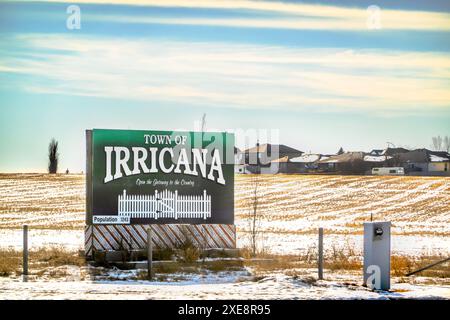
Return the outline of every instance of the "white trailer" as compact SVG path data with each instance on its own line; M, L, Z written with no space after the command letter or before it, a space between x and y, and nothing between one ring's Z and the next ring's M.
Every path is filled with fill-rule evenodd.
M378 167L376 168L372 168L372 175L403 175L405 174L404 169L403 167Z

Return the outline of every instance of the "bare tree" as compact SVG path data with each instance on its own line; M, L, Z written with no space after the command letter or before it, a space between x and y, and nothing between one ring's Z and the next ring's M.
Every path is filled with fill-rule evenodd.
M443 148L445 151L450 153L450 136L445 136L443 140Z
M49 163L48 168L48 173L53 174L57 173L58 167L59 156L58 149L58 141L56 141L53 137L50 143L49 142L48 153Z
M248 212L247 219L249 226L249 236L251 253L254 258L258 251L258 247L263 251L262 245L257 245L259 244L261 235L262 235L261 224L262 219L264 218L262 213L258 210L259 200L259 195L260 175L254 174L252 180L252 193L249 207Z
M440 136L432 137L433 147L435 151L441 151L442 149L442 137L439 135Z
M440 135L438 136L432 137L432 148L436 151L443 151L450 152L450 136L446 136L442 137Z

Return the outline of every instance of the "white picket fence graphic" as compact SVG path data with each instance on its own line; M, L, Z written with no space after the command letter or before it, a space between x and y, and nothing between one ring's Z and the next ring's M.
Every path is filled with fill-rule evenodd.
M124 189L122 194L118 196L118 215L133 218L172 218L176 219L181 218L201 218L206 219L211 217L211 196L206 194L206 190L204 190L203 195L178 195L178 191L173 192L166 190L159 192L156 189L154 195L128 195Z

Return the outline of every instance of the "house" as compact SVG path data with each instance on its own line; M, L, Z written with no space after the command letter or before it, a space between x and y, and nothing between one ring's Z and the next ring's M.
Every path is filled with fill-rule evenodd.
M318 168L318 162L323 159L323 160L328 158L327 156L320 154L304 154L300 156L290 159L291 167L292 168L286 168L292 171L293 171L301 173L314 172L316 172Z
M319 170L327 172L338 172L348 174L362 174L367 170L368 166L364 162L364 152L346 152L339 155L334 155L327 158L323 159L318 162L318 166Z
M234 148L234 173L246 173L245 167L246 167L244 159L244 155L242 151L239 148L235 147Z
M428 156L430 161L428 167L428 172L435 173L445 173L442 175L449 175L450 177L450 154L446 152L430 152Z
M268 143L259 145L258 143L255 147L243 151L245 156L245 163L250 164L257 164L258 161L260 165L268 165L273 160L279 159L286 156L289 158L297 157L303 154L303 152L285 145L269 144Z
M368 153L368 155L373 156L388 156L392 157L397 154L409 152L409 150L404 148L399 147L397 148L389 148L389 147L385 149L374 149Z
M288 156L285 156L278 159L272 160L270 163L270 172L271 174L284 173L295 173L295 172L294 168L291 168Z
M308 173L331 172L346 174L371 174L373 168L404 168L405 174L414 175L431 175L450 176L450 154L446 152L433 151L426 149L409 150L402 148L373 149L369 153L359 152L347 152L336 155L306 154L299 150L283 145L267 144L257 145L255 147L242 151L235 147L235 173L268 173L272 174L281 173Z
M398 148L374 149L364 156L364 161L368 169L372 169L378 167L399 167L403 165L399 159L399 155L409 152L409 150L400 147Z
M427 149L418 149L407 152L399 154L398 157L398 161L401 162L407 173L411 175L450 175L450 154L446 152L431 151Z
M254 147L243 151L244 156L245 170L251 173L276 173L280 171L277 169L280 163L289 162L289 159L300 156L304 153L299 150L280 144L281 145L273 144L258 144Z

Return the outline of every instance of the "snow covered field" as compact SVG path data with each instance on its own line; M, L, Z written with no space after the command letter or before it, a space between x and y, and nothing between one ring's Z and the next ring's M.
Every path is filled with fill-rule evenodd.
M316 244L317 227L325 227L325 251L335 247L350 246L357 251L362 250L362 222L369 220L372 213L375 220L390 220L393 224L392 248L394 253L408 255L437 254L448 255L450 251L450 178L442 177L393 177L371 176L322 176L300 175L260 175L258 179L258 210L262 216L261 227L264 232L264 245L267 250L282 254L299 252L307 250ZM85 179L83 175L0 174L0 247L21 248L21 225L29 224L31 248L52 245L61 245L67 248L82 248L83 243ZM245 217L251 205L252 191L255 183L254 178L248 175L237 175L235 185L236 224L238 229L238 246L244 246L247 242L248 222Z
M279 254L302 253L316 247L318 227L325 227L325 253L337 248L350 248L357 254L362 252L362 222L369 220L371 214L378 220L389 220L393 223L392 249L394 254L407 256L432 255L449 256L450 250L450 178L432 177L315 176L298 175L264 175L258 177L258 211L262 216L263 244L266 250ZM151 282L133 279L138 270L125 271L111 270L102 276L89 277L90 267L64 266L56 268L57 273L63 270L64 277L31 276L27 283L17 276L0 277L0 299L260 299L400 299L404 298L433 299L439 298L450 299L450 287L446 279L413 277L408 279L392 278L392 292L373 292L361 286L361 271L336 271L326 270L324 281L314 281L316 270L300 269L301 277L275 271L255 277L251 270L197 274L167 274L175 279L166 282ZM29 240L31 249L55 246L61 246L70 251L83 248L84 233L85 181L83 175L0 174L0 248L10 248L21 249L22 243L21 225L27 223L30 227ZM246 216L252 204L252 194L255 182L254 177L238 174L235 185L235 206L238 246L245 246L248 239L248 223Z
M168 299L172 300L183 299L326 299L445 299L450 299L450 286L437 284L431 285L423 285L418 277L415 284L397 282L393 284L390 292L374 292L361 286L360 276L353 274L333 274L332 280L328 279L318 281L304 280L282 274L273 274L256 281L240 276L219 273L212 276L192 276L185 280L174 282L151 282L143 280L134 281L120 280L79 281L76 277L69 278L65 281L45 280L34 280L27 282L22 282L21 278L0 278L0 299L135 299ZM313 272L310 277L304 279L311 279Z

